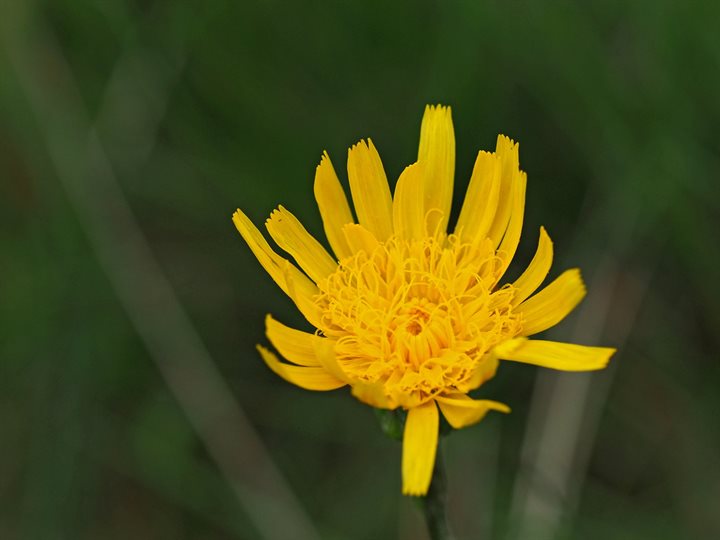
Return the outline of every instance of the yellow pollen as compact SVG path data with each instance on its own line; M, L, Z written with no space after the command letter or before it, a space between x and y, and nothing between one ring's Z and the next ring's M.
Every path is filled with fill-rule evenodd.
M369 252L361 250L352 256L341 260L337 270L318 284L320 292L315 301L321 312L322 334L336 341L335 352L338 363L353 382L380 384L391 406L413 407L445 391L468 391L487 378L481 374L494 368L487 351L500 342L518 335L521 331L520 318L511 307L514 291L510 285L495 289L503 269L501 259L488 239L463 244L454 234L409 241L393 236Z

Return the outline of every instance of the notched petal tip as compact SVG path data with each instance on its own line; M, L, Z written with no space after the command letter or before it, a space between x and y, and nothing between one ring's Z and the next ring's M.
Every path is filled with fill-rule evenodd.
M368 138L367 141L363 138L348 148L348 154L350 154L356 152L361 152L364 150L370 149L369 148L368 142L366 142L370 140Z
M516 153L519 153L519 142L517 142L513 139L503 134L498 134L496 145L496 151L505 150L509 150Z
M319 161L316 167L315 183L317 186L318 180L318 176L322 177L323 174L329 174L335 177L336 175L331 159L327 150L323 150Z
M233 215L233 221L238 231L260 263L280 288L288 295L289 291L284 268L290 263L285 259L277 254L269 245L267 241L262 234L247 216L239 209Z
M439 103L437 104L427 104L425 107L425 114L432 113L439 114L437 113L442 113L451 114L451 106Z
M241 232L246 228L250 227L250 228L254 227L251 221L245 213L238 207L232 214L232 219L237 228Z

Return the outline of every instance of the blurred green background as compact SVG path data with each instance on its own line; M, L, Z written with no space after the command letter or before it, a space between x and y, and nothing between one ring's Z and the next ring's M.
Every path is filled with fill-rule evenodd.
M457 139L456 211L478 149L492 149L498 132L521 141L521 166L529 175L525 232L517 261L528 263L542 223L554 238L557 256L552 275L570 266L582 267L591 292L579 310L550 334L558 339L619 347L608 371L568 375L507 363L481 394L510 404L513 414L495 416L445 439L451 522L458 538L706 539L720 538L720 339L720 188L720 3L678 1L322 3L138 0L130 2L8 0L0 12L0 539L423 539L426 534L414 502L400 496L400 445L381 436L374 413L342 390L323 394L300 391L271 374L254 351L267 311L289 325L304 323L256 262L229 220L239 206L259 225L277 203L285 204L317 235L322 231L312 195L314 169L324 148L342 173L347 148L362 137L373 136L392 182L415 155L423 106L435 102L452 105Z

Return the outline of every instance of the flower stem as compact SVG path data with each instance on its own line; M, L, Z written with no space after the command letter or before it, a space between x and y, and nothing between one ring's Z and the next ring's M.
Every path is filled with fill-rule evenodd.
M420 501L422 509L426 522L431 540L452 540L447 521L446 510L446 477L443 457L441 452L442 448L442 444L438 444L437 455L430 487L427 494Z

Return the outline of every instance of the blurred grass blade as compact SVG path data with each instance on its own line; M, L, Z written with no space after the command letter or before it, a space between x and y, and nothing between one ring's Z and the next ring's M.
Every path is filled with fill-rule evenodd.
M22 20L21 8L4 10L17 16L4 18L2 32L8 55L33 111L59 178L84 228L90 242L118 297L169 386L220 470L232 487L237 498L263 537L277 540L290 538L306 540L318 538L316 530L265 450L257 434L235 400L154 257L128 205L90 120L61 49L49 30L38 25L21 37L20 31L36 21Z

